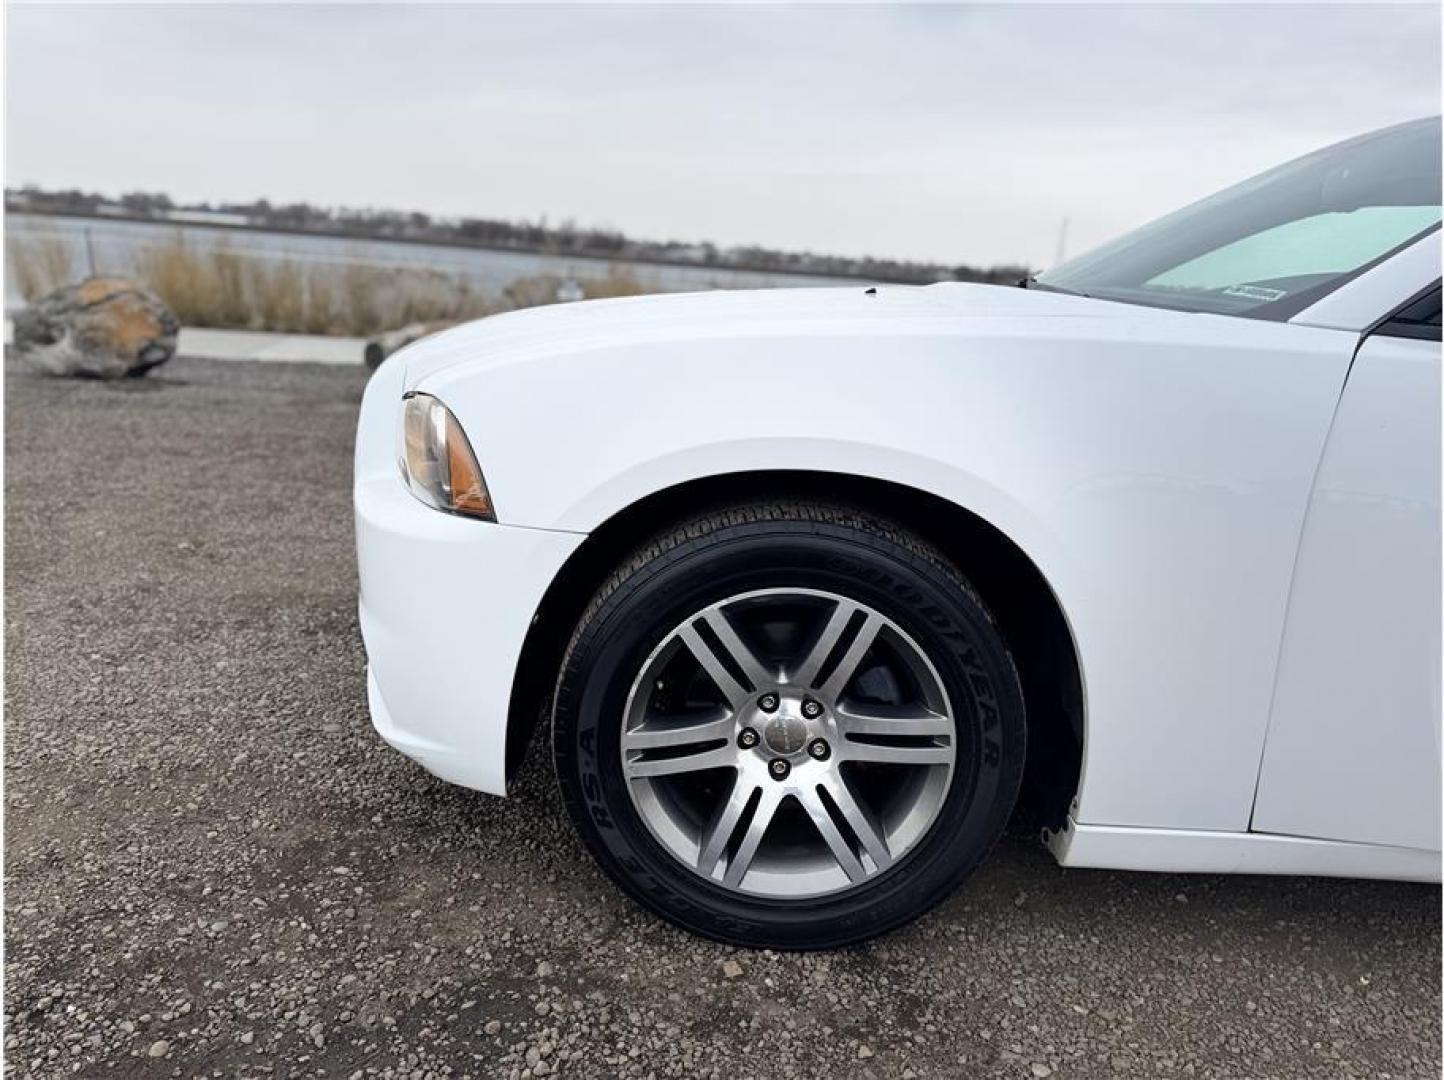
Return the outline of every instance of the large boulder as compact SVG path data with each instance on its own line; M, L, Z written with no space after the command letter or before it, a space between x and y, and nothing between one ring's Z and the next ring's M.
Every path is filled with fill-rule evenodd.
M37 370L56 375L111 379L141 375L174 356L180 322L157 296L139 284L123 278L93 277L50 293L14 316L13 344L19 359Z

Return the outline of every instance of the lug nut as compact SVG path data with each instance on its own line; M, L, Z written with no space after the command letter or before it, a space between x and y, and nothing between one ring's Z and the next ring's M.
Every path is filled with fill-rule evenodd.
M802 702L801 709L803 716L809 719L816 719L822 715L823 709L822 705L814 699L807 698Z
M769 764L769 772L775 780L783 780L790 774L790 764L784 759L773 759Z
M758 702L758 706L763 712L770 713L776 711L779 706L779 699L777 694L773 693L768 693L761 696Z
M826 760L830 754L830 748L825 740L819 738L814 740L809 744L808 751L809 755L814 759L819 760Z
M738 745L744 749L750 749L756 746L760 740L758 734L753 728L745 728L738 734Z

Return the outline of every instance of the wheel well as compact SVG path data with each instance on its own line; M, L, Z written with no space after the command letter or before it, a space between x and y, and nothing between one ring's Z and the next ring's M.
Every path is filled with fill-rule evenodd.
M545 594L525 639L514 682L508 717L506 767L509 781L517 775L536 728L548 709L552 686L572 630L600 584L633 549L662 529L711 506L733 501L774 498L819 499L849 504L894 522L927 540L958 566L993 612L1017 664L1027 711L1030 736L1019 812L1029 825L1056 827L1061 825L1077 789L1083 741L1084 712L1080 669L1071 633L1053 592L1034 564L1012 541L977 515L930 493L881 480L817 472L749 472L701 479L657 492L620 511L597 528L565 564Z

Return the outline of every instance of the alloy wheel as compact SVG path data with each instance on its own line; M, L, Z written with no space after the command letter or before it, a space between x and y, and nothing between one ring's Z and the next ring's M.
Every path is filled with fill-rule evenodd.
M809 589L764 589L734 595L689 616L665 635L643 664L629 691L621 740L621 764L629 797L649 832L683 866L724 889L766 898L797 899L855 890L895 867L929 830L945 802L956 759L954 715L941 679L924 652L899 625L868 605L835 593Z

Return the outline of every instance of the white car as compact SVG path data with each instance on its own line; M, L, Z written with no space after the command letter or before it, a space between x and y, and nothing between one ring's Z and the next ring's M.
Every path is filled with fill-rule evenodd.
M705 294L587 302L493 317L410 345L375 373L360 412L354 492L370 711L383 739L443 779L502 796L539 727L548 731L564 802L587 847L623 890L662 916L703 935L750 945L808 949L858 941L906 922L937 903L979 864L1015 810L1028 813L1063 866L1440 879L1440 125L1437 117L1368 134L1279 167L1017 287L957 283Z

